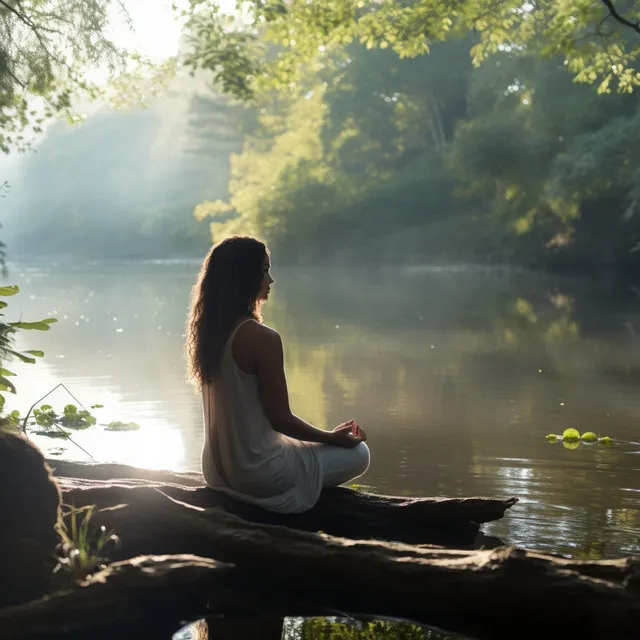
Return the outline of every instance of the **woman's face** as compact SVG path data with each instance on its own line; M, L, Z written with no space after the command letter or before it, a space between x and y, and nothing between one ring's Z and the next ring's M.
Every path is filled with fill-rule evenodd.
M263 266L263 276L260 289L259 298L261 300L267 300L270 292L270 287L275 281L270 272L271 265L269 256L266 254Z

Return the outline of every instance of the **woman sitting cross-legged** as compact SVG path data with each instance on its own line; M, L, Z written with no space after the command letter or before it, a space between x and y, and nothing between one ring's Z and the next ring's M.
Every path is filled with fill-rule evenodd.
M202 460L203 474L208 485L237 499L275 512L298 513L310 509L317 501L322 488L341 484L362 475L369 466L370 455L364 431L352 420L341 424L331 431L316 428L293 414L290 408L285 373L282 341L279 334L262 323L261 306L268 298L273 279L270 273L270 255L264 243L249 237L231 237L214 246L205 258L193 293L187 332L187 353L191 379L202 391L205 432Z

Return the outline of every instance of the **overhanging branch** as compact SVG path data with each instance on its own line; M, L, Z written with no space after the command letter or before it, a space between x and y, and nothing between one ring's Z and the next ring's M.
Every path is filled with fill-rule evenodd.
M621 24L625 26L630 28L640 34L640 21L632 21L626 18L621 14L618 11L614 5L612 0L602 0L603 4L607 7L611 16L612 17Z

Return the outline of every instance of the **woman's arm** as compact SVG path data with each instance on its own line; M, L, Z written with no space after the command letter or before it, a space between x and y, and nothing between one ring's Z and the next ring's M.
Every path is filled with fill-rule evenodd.
M254 355L261 403L272 426L275 430L285 435L299 440L350 447L355 446L365 438L351 434L351 423L345 423L332 431L326 431L315 427L293 414L290 408L288 391L284 367L284 359L282 342L278 333L264 326L257 326L254 336Z

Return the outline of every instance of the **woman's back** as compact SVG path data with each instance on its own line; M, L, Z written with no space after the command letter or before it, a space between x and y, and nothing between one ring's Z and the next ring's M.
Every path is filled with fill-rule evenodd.
M224 491L235 497L273 511L284 512L297 512L306 510L315 504L322 487L322 471L314 444L288 438L274 430L267 417L260 399L257 376L241 370L234 357L234 341L241 327L255 320L245 320L237 325L229 337L223 351L218 375L214 384L206 384L202 386L205 432L202 465L206 482L210 487ZM252 327L247 326L243 331L249 331Z

